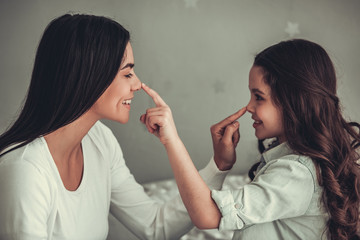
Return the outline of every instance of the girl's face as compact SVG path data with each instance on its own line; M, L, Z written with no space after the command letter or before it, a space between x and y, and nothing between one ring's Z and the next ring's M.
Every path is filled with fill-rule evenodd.
M131 101L134 96L134 92L141 88L141 82L137 77L134 72L134 60L132 48L129 42L124 52L124 58L118 72L113 81L107 89L95 103L90 110L96 114L99 119L107 119L116 121L122 123L126 123L129 119L129 114L131 107L130 108Z
M251 93L251 97L249 102L247 106L247 111L251 113L254 121L253 126L255 129L255 134L258 139L265 139L270 138L277 137L280 142L284 142L285 140L283 127L282 120L282 113L280 109L276 106L272 100L271 95L271 89L265 82L264 76L262 68L257 66L253 66L250 71L249 76L249 88Z

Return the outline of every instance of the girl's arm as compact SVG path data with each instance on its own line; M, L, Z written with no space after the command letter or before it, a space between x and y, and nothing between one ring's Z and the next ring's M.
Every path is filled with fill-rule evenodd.
M189 155L185 147L177 133L170 109L167 105L155 91L143 84L142 88L151 96L157 106L147 110L146 114L142 115L140 119L146 126L149 132L158 137L166 149L182 199L195 226L201 229L212 228L218 228L221 216L219 209L211 197L211 191L200 176ZM211 128L214 145L214 149L215 153L214 158L217 165L221 170L230 169L235 161L235 148L239 139L238 126L238 122L232 123L238 118L245 113L246 109L243 109L221 122L215 125Z

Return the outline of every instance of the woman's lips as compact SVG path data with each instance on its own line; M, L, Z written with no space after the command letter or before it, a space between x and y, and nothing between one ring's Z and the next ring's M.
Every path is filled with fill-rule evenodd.
M127 99L122 102L122 103L124 107L130 110L131 109L131 105L130 107L131 103L132 100L131 99Z

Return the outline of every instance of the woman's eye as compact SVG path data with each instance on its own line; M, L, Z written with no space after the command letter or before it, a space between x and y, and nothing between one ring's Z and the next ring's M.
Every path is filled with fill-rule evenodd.
M130 73L124 76L127 78L130 78L134 75L132 73Z

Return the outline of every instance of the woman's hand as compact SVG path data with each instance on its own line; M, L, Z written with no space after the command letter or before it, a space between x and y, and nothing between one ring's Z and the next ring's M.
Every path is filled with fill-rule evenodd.
M214 154L214 160L217 166L221 170L227 170L231 169L236 160L236 153L235 149L240 139L239 126L239 122L235 121L239 118L246 112L246 106L237 112L211 127L211 132L213 144Z
M172 115L171 110L158 93L143 83L142 84L142 88L153 100L157 107L147 109L145 114L140 117L140 121L147 127L148 131L158 137L162 144L166 145L172 141L176 141L179 139L174 121Z

